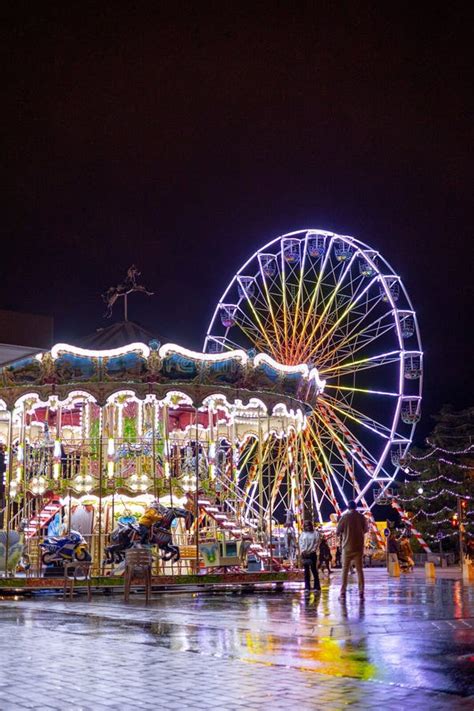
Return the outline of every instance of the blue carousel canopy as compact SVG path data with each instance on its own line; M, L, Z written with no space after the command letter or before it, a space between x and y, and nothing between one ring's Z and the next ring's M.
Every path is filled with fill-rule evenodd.
M297 400L310 407L325 384L320 381L317 370L306 365L283 366L267 355L235 350L217 354L205 354L191 351L175 344L166 344L160 347L159 342L152 340L148 345L137 342L111 349L91 350L65 344L57 344L48 352L20 359L0 369L0 397L6 401L15 399L29 390L37 391L43 395L53 393L60 394L75 389L85 389L95 395L102 393L106 395L118 387L131 387L144 393L185 385L199 389L204 397L208 390L229 388L241 391L271 393Z

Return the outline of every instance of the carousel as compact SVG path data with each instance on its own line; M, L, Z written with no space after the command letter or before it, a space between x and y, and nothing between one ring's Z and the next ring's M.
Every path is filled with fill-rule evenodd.
M335 546L335 522L352 498L368 517L371 547L384 551L383 524L374 519L379 506L395 503L392 487L402 467L421 413L423 355L416 313L401 278L378 251L354 237L310 228L279 236L262 247L241 266L218 301L200 353L140 335L128 319L127 296L133 292L152 293L136 281L141 273L132 265L122 283L103 294L109 317L118 298L123 298L125 320L81 347L59 344L48 351L12 362L0 369L0 441L6 462L3 522L0 534L0 571L15 570L15 557L25 550L40 575L45 553L40 551L44 537L76 530L98 573L113 565L117 526L140 520L145 510L153 506L170 525L170 543L181 551L165 564L174 571L232 567L271 571L296 559L289 549L307 517L319 524Z
M272 527L277 521L277 510L266 515L275 473L262 450L282 447L305 428L307 418L324 386L316 369L305 364L282 365L268 355L237 349L218 354L204 354L152 340L107 350L91 350L59 343L50 350L9 364L0 371L0 439L6 455L5 489L6 503L3 513L2 571L15 571L21 547L37 576L45 572L45 558L40 549L45 536L62 536L76 530L84 537L97 574L115 562L106 560L112 533L120 522L137 520L152 501L164 508L192 512L193 525L187 526L176 516L172 537L181 550L178 572L196 572L201 568L242 565L243 551L260 570L277 563L272 547ZM287 484L293 491L296 510L303 501L297 466L289 467Z

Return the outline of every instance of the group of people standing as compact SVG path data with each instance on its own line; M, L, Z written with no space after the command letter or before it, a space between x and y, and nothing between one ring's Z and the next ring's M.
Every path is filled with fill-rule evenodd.
M358 510L355 501L351 500L348 505L348 510L339 520L335 534L340 537L342 554L342 579L340 595L341 599L345 599L349 570L353 564L357 570L360 597L364 598L364 586L363 559L365 535L368 530L368 521ZM305 521L304 528L299 540L300 553L304 569L305 590L311 590L311 576L313 580L313 589L317 591L321 589L318 571L318 552L320 565L324 560L324 565L330 573L331 552L327 543L321 533L315 530L311 521Z

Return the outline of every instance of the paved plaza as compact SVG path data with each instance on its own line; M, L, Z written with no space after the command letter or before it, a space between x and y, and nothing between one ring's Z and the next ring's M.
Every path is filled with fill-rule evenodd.
M21 709L199 709L250 711L254 709L413 709L474 709L474 586L463 586L460 580L441 578L428 584L421 574L393 579L380 569L368 571L366 601L360 602L354 585L350 589L345 604L338 600L338 573L320 594L305 595L298 585L284 592L262 591L250 594L228 592L172 593L156 595L147 608L141 595L135 595L127 606L119 596L95 596L90 604L82 596L70 602L43 594L31 599L4 599L0 604L1 633L0 642L0 710Z

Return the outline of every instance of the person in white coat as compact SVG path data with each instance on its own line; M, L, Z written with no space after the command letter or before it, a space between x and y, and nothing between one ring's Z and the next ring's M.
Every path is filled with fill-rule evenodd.
M301 557L304 569L305 590L311 590L311 572L313 577L313 585L315 590L321 590L317 566L317 556L320 540L320 535L318 531L314 531L313 524L309 521L305 521L303 533L300 535L299 544Z

